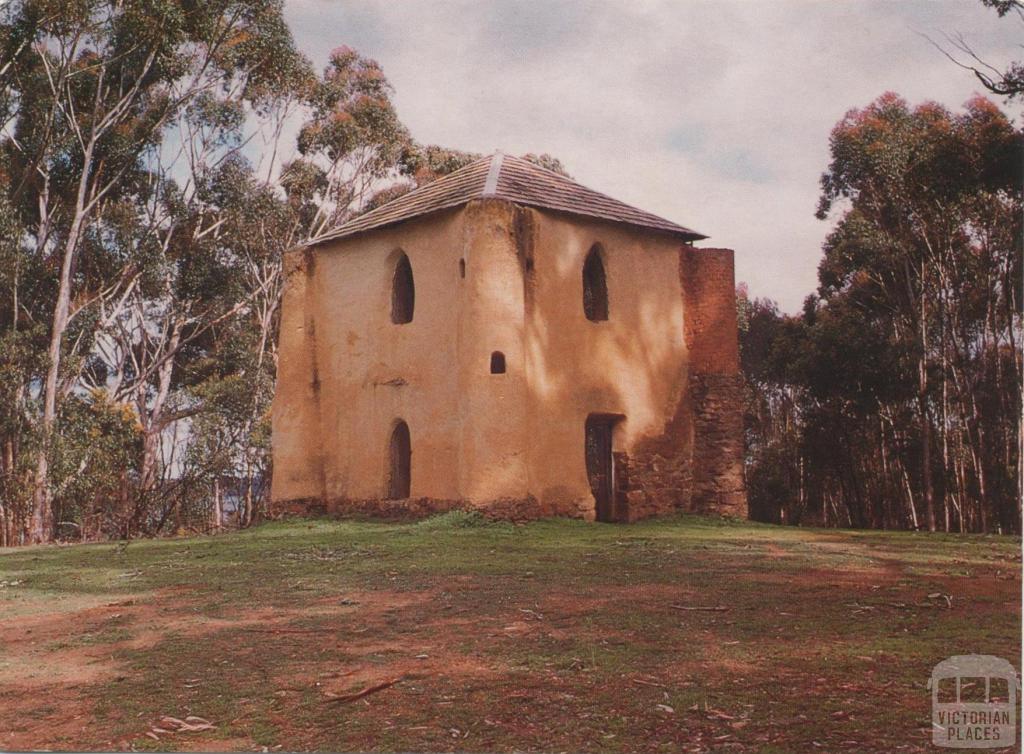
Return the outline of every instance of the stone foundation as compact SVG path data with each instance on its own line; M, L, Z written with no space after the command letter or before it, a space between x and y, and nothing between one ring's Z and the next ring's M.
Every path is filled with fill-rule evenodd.
M417 521L454 510L475 511L489 518L514 522L523 522L540 518L566 514L545 508L532 495L522 499L502 498L477 506L465 500L448 500L429 498L389 499L334 499L330 500L314 499L301 499L277 502L272 505L270 515L275 518L304 517L368 518L390 521Z
M691 394L694 407L695 441L693 457L693 480L691 510L700 513L716 513L746 518L748 511L744 480L743 415L743 384L742 375L694 375L691 381Z
M726 515L744 518L748 515L744 478L742 420L743 383L740 374L730 375L691 375L689 396L678 406L676 418L666 426L665 435L645 442L632 456L615 452L617 499L621 491L623 502L619 519L633 521L653 516L682 512Z
M622 520L635 521L654 516L691 510L692 471L691 456L693 433L689 402L684 399L677 408L675 417L666 425L664 434L641 444L632 455L616 453L616 480L624 489L624 494L627 501L626 514Z

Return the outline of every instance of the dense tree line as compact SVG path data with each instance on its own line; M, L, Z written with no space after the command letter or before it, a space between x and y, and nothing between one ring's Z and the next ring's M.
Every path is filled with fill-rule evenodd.
M863 527L1019 532L1021 525L1020 467L1022 279L1022 136L995 104L978 96L956 114L932 102L913 107L897 96L888 93L866 107L849 112L831 133L831 161L823 177L818 217L836 219L819 266L819 285L799 316L783 316L772 302L739 296L742 365L748 381L748 484L753 517L769 521Z

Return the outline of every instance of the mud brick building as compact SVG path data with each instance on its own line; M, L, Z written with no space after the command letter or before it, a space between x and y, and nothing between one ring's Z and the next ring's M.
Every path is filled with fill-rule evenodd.
M296 512L427 512L469 506L516 518L557 515L627 522L678 510L747 515L742 472L742 403L738 359L732 250L693 247L703 235L617 201L519 158L494 154L359 217L287 256L277 392L273 408L273 499L276 510Z

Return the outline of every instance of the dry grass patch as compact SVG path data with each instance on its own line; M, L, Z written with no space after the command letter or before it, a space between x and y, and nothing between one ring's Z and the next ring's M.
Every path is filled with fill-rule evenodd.
M932 665L950 654L973 652L1016 658L1021 633L1019 541L1010 538L801 530L692 518L619 526L548 520L523 526L491 524L464 515L411 524L299 521L218 537L0 552L0 581L17 584L0 589L0 748L201 750L474 751L927 751L928 677Z

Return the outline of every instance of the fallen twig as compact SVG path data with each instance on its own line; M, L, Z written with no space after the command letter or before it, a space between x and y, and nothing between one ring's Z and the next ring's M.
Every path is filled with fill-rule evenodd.
M706 712L709 718L714 719L735 720L735 717L728 714L720 710L714 709L707 709Z
M657 683L640 679L632 679L632 683L649 686L661 688L668 688L666 684Z
M340 629L334 628L312 629L278 628L262 628L248 627L241 630L248 632L267 633L311 634L330 633L338 632Z
M188 716L183 720L169 716L163 716L160 720L161 725L168 726L164 728L154 724L146 735L156 740L160 740L159 734L171 735L177 733L198 732L217 729L215 725L208 720L197 716Z
M337 703L342 704L351 702L386 689L394 685L399 682L402 678L397 678L392 680L383 682L363 689L357 692L344 695L331 697L326 700L330 703Z
M702 611L723 612L728 610L729 608L725 606L692 606L672 604L668 606L673 609L687 611Z

